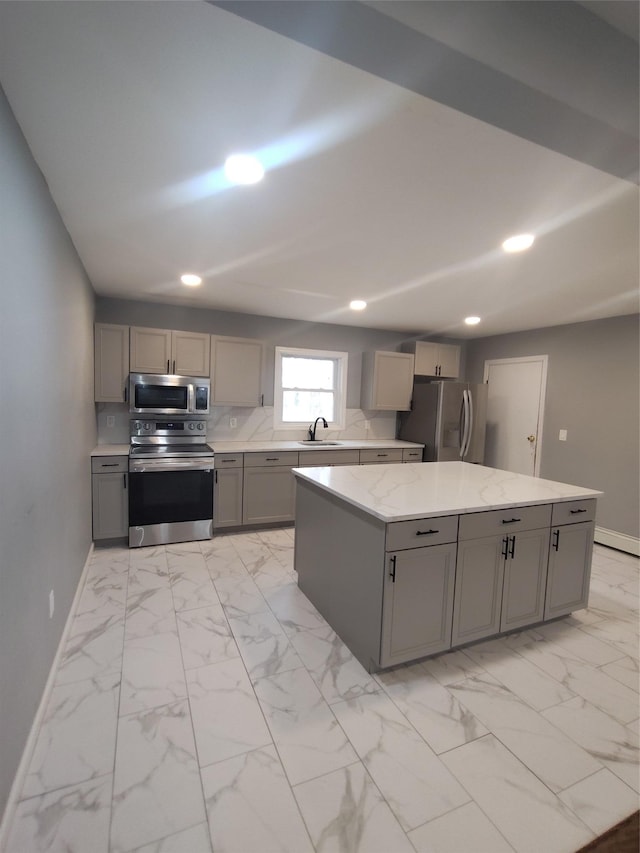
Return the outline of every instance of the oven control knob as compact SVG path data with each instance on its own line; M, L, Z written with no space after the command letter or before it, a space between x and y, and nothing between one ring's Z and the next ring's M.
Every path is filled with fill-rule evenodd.
M194 430L195 427L193 423L190 423L189 425L189 429L192 430Z
M150 430L151 428L151 424L147 423L145 423L144 426L144 430Z
M196 427L200 430L203 430L204 428L204 426L202 422L198 423L198 427Z

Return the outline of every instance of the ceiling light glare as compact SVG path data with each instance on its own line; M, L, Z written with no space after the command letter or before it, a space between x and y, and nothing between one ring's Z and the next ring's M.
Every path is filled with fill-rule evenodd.
M264 168L258 159L252 155L236 154L227 158L224 167L224 174L232 184L249 185L259 182L264 176Z
M357 311L364 310L367 306L366 301L362 300L352 300L349 305L350 309Z
M470 316L465 318L464 322L468 325L476 325L480 323L481 322L481 318L477 316Z
M180 279L183 284L187 286L197 286L201 284L202 280L200 276L193 274L183 274Z
M506 239L502 244L503 250L508 253L513 253L525 250L531 247L534 241L534 235L530 234L519 234Z

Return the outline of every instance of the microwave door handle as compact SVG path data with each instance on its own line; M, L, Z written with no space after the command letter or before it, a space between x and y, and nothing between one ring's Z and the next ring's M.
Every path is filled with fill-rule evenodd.
M196 410L195 387L191 382L188 386L188 413L195 413Z

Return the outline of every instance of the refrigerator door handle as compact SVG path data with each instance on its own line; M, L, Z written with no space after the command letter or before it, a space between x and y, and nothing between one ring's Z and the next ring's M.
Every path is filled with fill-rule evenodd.
M474 426L474 417L473 398L471 390L469 388L467 391L468 419L467 439L465 451L465 457L469 453Z
M469 395L467 389L463 389L463 420L464 422L463 435L461 439L459 457L463 460L468 448L469 430Z
M463 390L460 412L459 423L459 444L460 442L459 458L462 459L464 451L464 435L466 427L466 391Z

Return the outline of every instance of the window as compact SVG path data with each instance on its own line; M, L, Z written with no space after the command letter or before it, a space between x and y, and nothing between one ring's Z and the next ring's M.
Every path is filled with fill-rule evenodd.
M276 347L274 402L274 429L305 429L319 417L324 417L332 429L341 429L345 428L346 397L347 353Z

